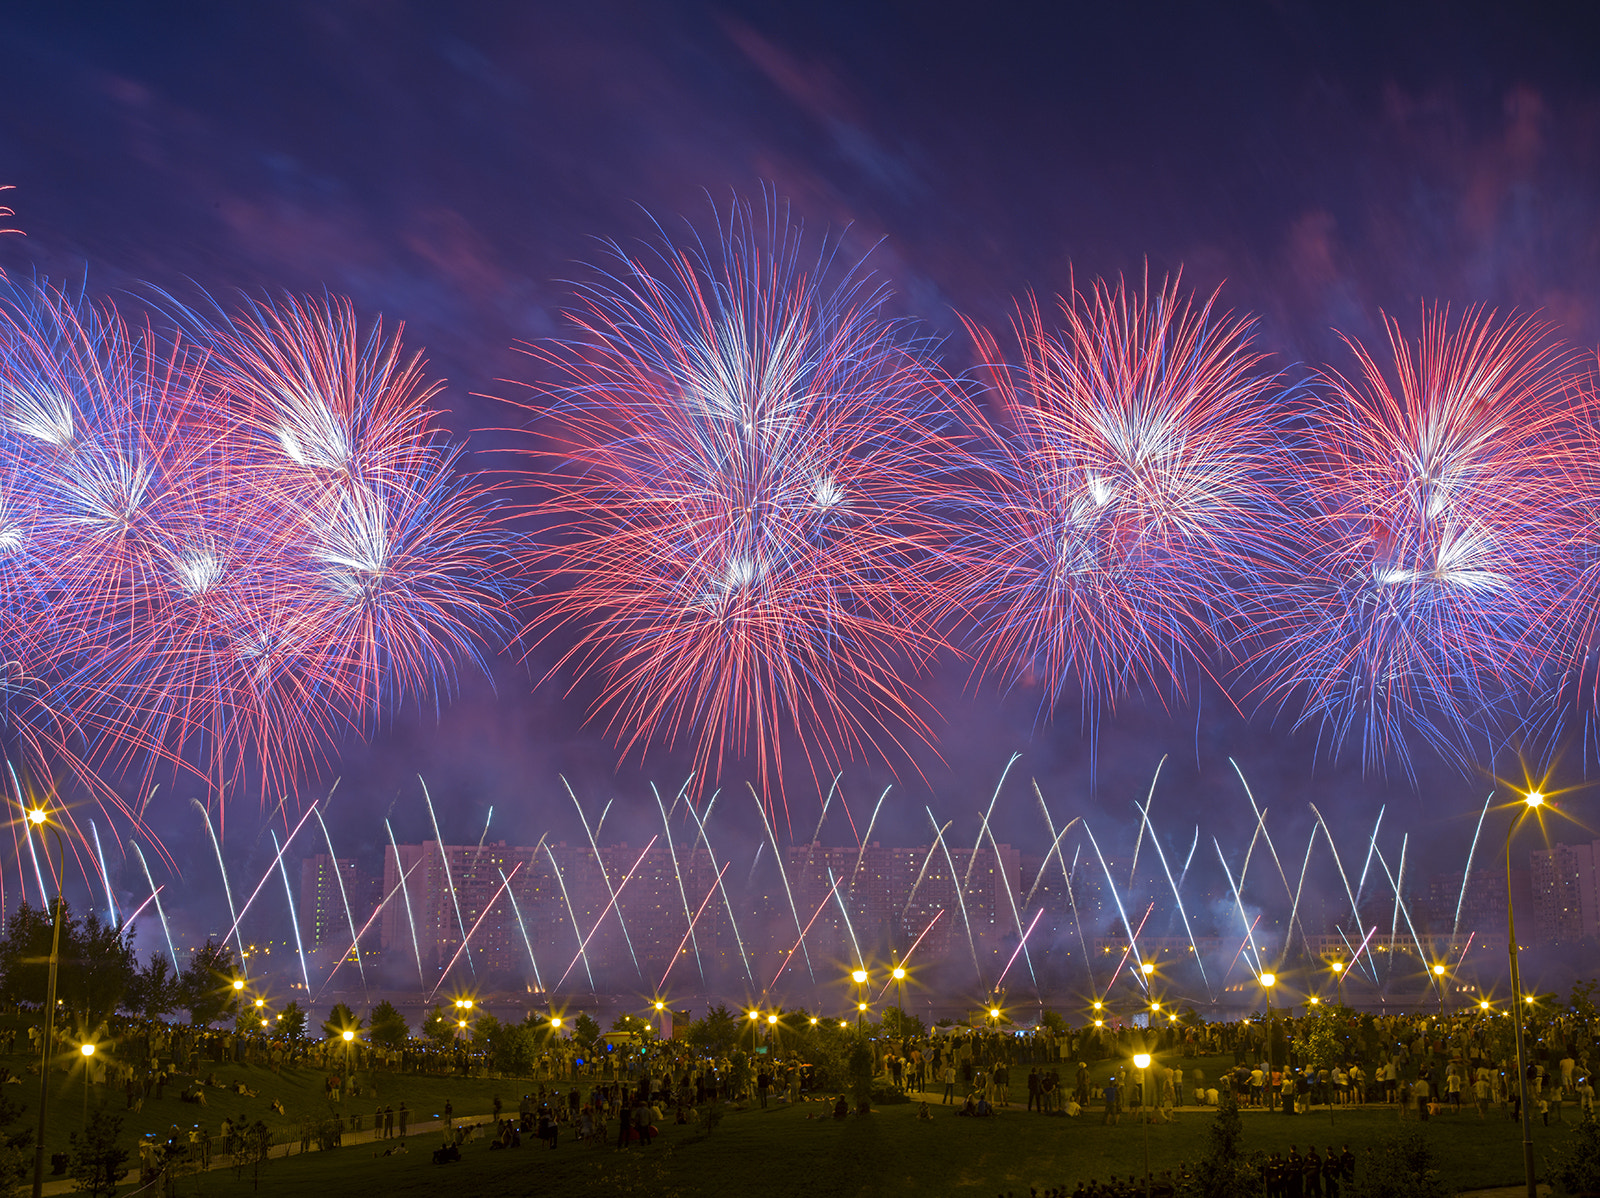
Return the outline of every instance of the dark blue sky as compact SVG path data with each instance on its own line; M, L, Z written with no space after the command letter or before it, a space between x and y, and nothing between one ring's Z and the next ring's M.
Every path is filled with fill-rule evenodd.
M484 395L512 395L535 367L510 346L559 331L569 278L598 253L593 238L648 235L644 209L668 223L770 184L815 229L846 227L895 287L897 308L951 334L951 366L966 365L957 312L993 323L1025 287L1050 292L1097 273L1174 271L1261 318L1261 342L1282 364L1344 362L1334 329L1370 337L1384 308L1410 320L1424 302L1542 309L1581 347L1600 342L1600 76L1586 7L1344 4L1133 5L323 3L18 7L6 16L7 68L0 76L0 172L26 236L0 244L0 263L14 276L86 277L91 291L329 290L350 295L363 313L402 320L445 378L452 425L490 465L511 413ZM971 822L1012 749L1025 753L1000 814L1002 837L1023 843L1042 831L1025 778L1037 776L1057 816L1086 812L1127 829L1161 753L1175 754L1157 804L1178 826L1235 835L1253 820L1225 758L1231 753L1303 845L1305 799L1346 814L1355 840L1382 803L1457 857L1488 782L1424 764L1419 789L1312 762L1314 741L1229 715L1218 695L1173 715L1128 709L1105 727L1094 788L1074 713L1036 727L1033 697L966 696L954 671L930 684L951 717L944 757L907 785L879 838L923 837L922 804ZM422 835L419 770L448 802L447 839L476 837L490 802L504 836L581 835L554 783L562 769L595 805L620 792L624 820L645 821L641 778L678 782L681 766L665 757L613 776L614 754L553 685L530 696L531 667L501 666L494 693L472 678L441 725L406 714L371 747L352 747L330 821L342 843L374 856L391 806L402 838ZM166 840L192 877L205 877L183 786L161 800ZM875 797L888 775L864 768L849 776L858 805ZM817 799L797 790L795 828L809 830ZM256 827L247 803L233 833L243 856Z

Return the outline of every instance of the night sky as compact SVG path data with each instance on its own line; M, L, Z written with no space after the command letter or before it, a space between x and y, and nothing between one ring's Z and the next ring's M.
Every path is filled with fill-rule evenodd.
M1600 69L1584 7L1411 4L1081 5L345 3L40 6L9 12L0 97L0 174L23 235L0 242L0 263L11 277L77 281L132 308L156 286L177 295L329 291L350 296L363 316L400 320L448 385L449 423L483 468L501 467L523 416L496 398L522 397L539 368L512 345L560 332L572 280L602 254L596 240L709 225L710 207L772 189L812 231L834 230L893 284L892 308L946 334L949 367L970 365L958 313L997 326L1026 288L1047 295L1098 275L1183 272L1186 284L1260 317L1259 342L1283 369L1350 362L1336 331L1371 340L1387 310L1413 327L1424 303L1540 310L1580 348L1600 344ZM1358 847L1377 812L1427 845L1419 868L1457 869L1491 778L1419 757L1417 782L1362 775L1358 762L1318 760L1315 736L1241 717L1215 689L1178 708L1127 702L1101 727L1096 765L1074 704L1041 721L1037 695L974 690L953 664L925 685L946 718L938 757L903 763L876 839L925 842L925 802L969 836L1011 751L1023 753L996 814L999 839L1030 844L1044 830L1027 779L1036 777L1058 820L1085 813L1126 851L1157 759L1172 754L1153 809L1164 840L1247 835L1254 819L1226 758L1237 758L1285 844L1304 846L1313 800ZM343 777L328 820L340 850L378 863L386 813L404 841L426 834L417 773L434 787L447 840L475 840L493 803L495 839L582 838L557 772L593 807L618 798L606 838L646 840L655 814L644 780L675 788L687 767L667 752L626 763L580 716L589 693L558 676L534 689L550 662L502 656L491 681L463 674L458 700L443 713L404 711L369 745L354 745L301 799ZM209 848L181 781L151 811L195 895L214 887ZM230 810L227 853L260 876L266 825L248 796ZM848 770L845 793L859 813L895 776L881 763ZM819 801L803 777L789 787L796 836L809 834ZM760 826L747 800L718 818L752 852ZM1579 782L1590 754L1576 729L1562 749L1560 778ZM1514 756L1493 766L1520 778Z

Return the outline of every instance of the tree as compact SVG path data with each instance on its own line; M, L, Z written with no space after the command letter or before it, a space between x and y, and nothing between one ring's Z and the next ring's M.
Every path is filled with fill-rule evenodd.
M29 1171L32 1161L33 1130L28 1128L16 1131L0 1131L0 1194L11 1194ZM8 1128L23 1116L24 1107L0 1095L0 1128Z
M43 1004L47 993L48 963L53 941L53 925L50 911L33 907L24 899L6 923L4 936L0 940L0 994L7 1002ZM63 915L70 920L70 908L63 904ZM62 946L64 952L67 946L65 933Z
M103 1107L97 1107L93 1113L86 1128L82 1133L74 1131L69 1136L69 1172L78 1190L95 1198L114 1195L118 1184L129 1173L126 1164L131 1152L117 1142L123 1120L121 1116L111 1114Z
M921 1037L926 1034L925 1026L919 1017L909 1014L896 1006L889 1006L884 1010L881 1022L885 1034L896 1038Z
M97 913L91 910L82 922L72 925L70 956L64 965L58 989L67 1006L76 1013L85 1029L94 1029L123 1004L137 978L137 964L129 929L101 921Z
M573 1039L582 1048L592 1051L600 1041L602 1034L599 1024L590 1016L586 1013L580 1013L573 1022Z
M208 939L204 946L198 950L180 975L179 982L180 1006L189 1011L192 1024L207 1025L234 1013L237 1008L239 993L233 985L236 972L232 949Z
M484 1048L489 1054L495 1071L517 1077L530 1075L536 1054L536 1042L532 1033L522 1025L501 1021L489 1013L479 1017L474 1028L474 1043Z
M401 1049L409 1037L409 1028L401 1012L389 1000L381 1000L370 1012L368 1023L368 1038L373 1044L390 1049Z
M847 1064L851 1094L858 1113L868 1113L871 1106L874 1063L872 1051L864 1037L857 1037L850 1051Z
M280 1035L293 1044L298 1044L306 1038L307 1020L306 1014L297 1001L291 1001L280 1014L277 1024Z
M1379 1143L1363 1156L1353 1180L1343 1192L1353 1198L1444 1198L1448 1192L1441 1180L1428 1142L1418 1133L1408 1133Z
M130 1012L145 1020L154 1021L176 1008L180 1001L178 978L169 958L158 951L151 958L144 968L134 975L124 1003Z
M363 1026L363 1021L358 1018L347 1004L340 1002L331 1009L328 1018L320 1025L324 1039L340 1039L345 1031L359 1032Z
M1198 1191L1210 1198L1257 1198L1261 1188L1260 1170L1257 1162L1241 1150L1242 1122L1230 1088L1224 1095L1209 1132L1209 1152L1198 1163L1195 1170Z
M442 1005L436 1004L428 1013L420 1030L421 1036L435 1048L443 1048L449 1045L455 1037L457 1025L452 1016L446 1012Z
M691 1046L703 1049L712 1055L726 1054L735 1045L739 1032L739 1022L731 1011L722 1003L709 1009L703 1018L691 1022L687 1037Z

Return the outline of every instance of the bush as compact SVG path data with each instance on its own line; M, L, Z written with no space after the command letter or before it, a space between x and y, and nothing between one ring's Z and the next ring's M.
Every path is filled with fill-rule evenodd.
M1558 1195L1571 1196L1600 1193L1600 1125L1591 1117L1584 1120L1564 1146L1547 1155L1546 1165L1548 1177Z
M881 1106L908 1103L912 1100L908 1095L892 1086L881 1083L874 1083L871 1088L871 1104Z
M1431 1148L1419 1133L1412 1132L1379 1143L1357 1159L1355 1179L1346 1185L1345 1198L1446 1198L1447 1192L1434 1165Z

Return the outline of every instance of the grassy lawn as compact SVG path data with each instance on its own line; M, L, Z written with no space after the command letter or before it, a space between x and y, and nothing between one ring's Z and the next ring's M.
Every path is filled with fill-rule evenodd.
M1146 1129L1126 1114L1118 1127L1103 1126L1097 1109L1078 1119L1042 1118L1014 1108L991 1120L959 1119L935 1101L933 1123L917 1121L915 1104L882 1105L873 1116L834 1122L823 1103L732 1111L709 1137L698 1128L668 1126L655 1146L622 1152L566 1140L552 1153L532 1138L520 1151L491 1152L485 1143L468 1144L456 1165L432 1165L438 1132L412 1135L407 1155L378 1157L369 1143L273 1160L263 1168L257 1192L252 1177L221 1170L180 1179L179 1194L370 1195L437 1194L442 1186L475 1195L700 1194L759 1191L766 1198L870 1198L916 1192L988 1195L1142 1173ZM204 1064L222 1082L242 1081L258 1094L251 1098L209 1088L206 1108L176 1098L188 1078L180 1078L138 1113L126 1112L123 1133L130 1143L142 1134L203 1123L215 1138L223 1117L265 1121L280 1141L298 1142L302 1116L324 1117L334 1109L324 1097L322 1070ZM1481 1123L1475 1113L1431 1119L1424 1128L1448 1185L1458 1190L1520 1181L1520 1129L1497 1115ZM539 1083L515 1080L379 1074L362 1074L362 1083L379 1089L347 1104L369 1128L377 1104L409 1105L414 1124L441 1113L448 1098L458 1116L486 1115L497 1093L509 1110ZM1359 1159L1364 1146L1419 1124L1400 1123L1391 1107L1286 1116L1244 1111L1245 1149L1266 1151L1349 1144ZM1188 1109L1175 1124L1148 1127L1150 1165L1156 1173L1206 1152L1211 1113ZM82 1074L55 1075L47 1147L59 1151L82 1120ZM38 1077L24 1074L24 1085L5 1087L5 1096L28 1107L23 1124L33 1126ZM1568 1135L1576 1113L1567 1109L1568 1124L1534 1128L1537 1153ZM123 1114L125 1096L94 1087L89 1100ZM1231 1060L1184 1061L1215 1079ZM0 1057L14 1073L25 1073L29 1057ZM273 1099L283 1102L284 1116L270 1110Z
M611 1148L565 1142L553 1153L535 1141L517 1151L490 1151L485 1144L467 1144L461 1162L441 1167L430 1163L434 1137L414 1137L409 1155L383 1158L366 1145L273 1161L260 1176L261 1195L317 1194L322 1198L383 1192L387 1198L438 1193L442 1186L475 1195L681 1194L761 1193L766 1198L872 1198L917 1193L988 1195L1108 1176L1142 1171L1144 1128L1125 1118L1119 1127L1105 1127L1095 1119L1048 1119L1015 1111L991 1120L965 1120L935 1108L934 1123L916 1121L914 1105L883 1106L872 1116L835 1123L820 1103L731 1113L710 1137L693 1128L667 1127L655 1146L618 1153ZM1424 1129L1448 1183L1455 1190L1520 1181L1520 1137L1515 1123L1465 1116L1433 1118ZM1392 1134L1399 1126L1393 1110L1338 1111L1331 1126L1326 1112L1289 1118L1250 1111L1244 1115L1246 1148L1267 1149L1349 1143L1359 1159L1363 1145ZM1192 1111L1174 1125L1149 1127L1151 1165L1158 1171L1204 1153L1211 1115ZM229 1195L254 1193L251 1178L215 1173L181 1183L180 1193ZM1535 1129L1537 1149L1567 1134L1572 1125Z

